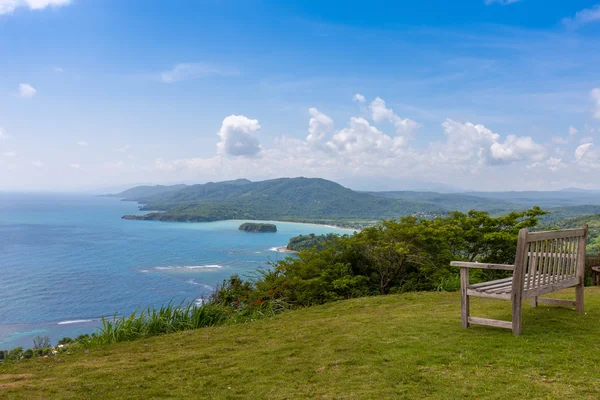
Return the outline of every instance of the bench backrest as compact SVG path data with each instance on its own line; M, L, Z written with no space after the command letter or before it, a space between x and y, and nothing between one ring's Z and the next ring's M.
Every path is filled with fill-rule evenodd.
M583 224L582 228L540 232L529 232L526 227L520 231L513 277L513 293L520 298L525 291L534 296L538 292L546 291L551 286L558 289L575 281L580 282L584 276L585 252L588 230L588 226ZM514 288L522 288L515 292Z

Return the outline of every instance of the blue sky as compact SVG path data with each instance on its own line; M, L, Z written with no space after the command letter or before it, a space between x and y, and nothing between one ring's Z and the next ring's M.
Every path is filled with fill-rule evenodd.
M0 0L0 190L74 190L144 183L197 182L237 178L263 179L285 176L317 176L332 179L357 189L408 189L428 186L417 182L430 182L470 189L497 190L555 189L572 186L600 189L600 90L600 5L598 1L485 0L453 1L343 1L226 1Z

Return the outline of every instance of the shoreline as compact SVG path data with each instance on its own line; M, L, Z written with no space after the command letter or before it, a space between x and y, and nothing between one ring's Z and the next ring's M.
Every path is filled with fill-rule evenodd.
M280 246L272 248L273 251L281 253L296 254L297 254L297 251L295 251L287 249L287 246Z

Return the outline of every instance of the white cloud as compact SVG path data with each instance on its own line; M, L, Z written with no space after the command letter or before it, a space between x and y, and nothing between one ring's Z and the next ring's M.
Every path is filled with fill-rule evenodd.
M67 5L71 3L71 0L0 0L0 14L7 14L11 13L15 10L20 7L27 7L32 10L39 10L43 9L47 7L57 7Z
M63 73L64 71L65 70L61 67L54 67L53 70L55 73Z
M37 160L33 160L35 161L32 161L32 165L36 167L41 168L45 167L45 164L41 161Z
M579 145L575 151L575 162L580 166L586 169L600 169L600 157L593 143L587 143Z
M5 152L2 154L6 157L16 157L16 152L12 151L8 151L10 152Z
M366 98L362 95L358 93L353 96L353 100L359 103L364 103L366 102Z
M130 150L130 146L129 145L125 145L125 146L115 149L115 151L123 153L128 152Z
M484 3L487 5L497 4L502 5L508 5L516 3L522 0L484 0Z
M81 167L81 165L76 163L71 163L73 164L69 164L69 167L73 169L80 169Z
M566 168L567 166L563 163L561 158L550 157L546 162L546 164L551 171L556 171L560 169Z
M545 156L546 152L544 146L535 143L531 137L518 137L515 135L508 135L504 143L494 142L490 148L492 159L499 162L511 162L527 160L540 160Z
M224 76L239 75L238 71L231 69L216 67L208 64L200 63L182 63L174 66L171 70L165 71L160 74L160 81L168 84L177 82L187 80L211 76Z
M327 144L329 148L334 150L346 156L354 156L362 154L377 154L382 157L392 157L407 143L403 137L390 137L379 130L375 127L370 125L368 121L363 118L357 117L352 117L347 127L337 132Z
M388 135L363 117L351 117L344 128L333 131L334 121L315 108L310 108L308 135L305 140L283 136L275 139L269 148L262 147L255 135L260 129L259 121L242 116L229 116L223 121L216 155L212 157L168 160L156 158L154 168L164 174L170 174L178 179L213 179L213 171L217 170L223 179L237 177L242 172L245 177L259 179L283 176L306 176L323 177L336 180L350 176L356 179L368 179L385 176L389 180L418 177L420 179L437 181L462 177L469 183L471 176L485 170L490 177L496 170L496 177L513 176L526 170L525 166L532 163L549 168L563 168L564 162L560 155L546 160L546 148L530 137L513 135L503 136L480 124L462 123L449 119L442 124L445 138L422 149L412 149L405 136ZM387 122L397 117L382 101L374 106L377 121ZM494 188L494 180L487 180L487 188ZM260 158L250 157L259 154Z
M79 146L86 147L88 146L88 142L84 141L78 141L77 143Z
M34 87L27 83L23 83L19 85L19 95L24 98L30 98L36 95L37 91Z
M576 13L574 17L569 18L565 18L561 21L567 28L572 29L576 29L584 25L591 23L600 21L600 5L596 5L590 8L584 9Z
M261 150L260 141L253 135L261 129L259 122L255 119L250 119L242 115L230 115L223 120L221 128L218 134L221 140L217 145L217 151L219 155L242 156L247 156L251 157L259 154Z
M408 118L404 119L395 114L392 109L387 108L385 101L378 97L371 102L370 109L372 114L372 118L375 123L380 123L384 121L388 121L394 124L396 129L396 133L398 136L407 135L411 135L413 131L420 127L420 124Z
M594 104L593 113L593 117L597 119L600 119L600 88L594 88L590 93L591 98Z
M309 145L316 146L321 146L326 134L332 132L334 125L333 120L328 116L320 112L315 108L309 108L309 114L311 115L311 119L309 121L309 134L307 137L307 141Z
M577 135L579 131L574 127L572 126L570 126L568 132L569 132L569 136L573 136Z
M1 127L0 129L0 140L5 140L10 138L11 137L7 134L5 132Z

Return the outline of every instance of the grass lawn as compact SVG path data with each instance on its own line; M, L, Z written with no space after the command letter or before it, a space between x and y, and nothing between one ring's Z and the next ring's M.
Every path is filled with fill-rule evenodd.
M0 398L49 399L72 398L186 398L249 399L334 398L338 399L431 398L449 399L470 398L513 399L531 398L556 399L600 399L600 289L586 288L586 314L577 314L572 309L543 305L536 309L524 306L523 335L515 338L509 330L477 326L464 330L460 328L459 293L416 293L356 299L286 313L274 318L246 324L196 330L89 350L89 354L60 355L60 363L52 358L31 360L0 366ZM487 299L472 298L472 315L509 320L511 302ZM574 297L572 288L553 297Z

